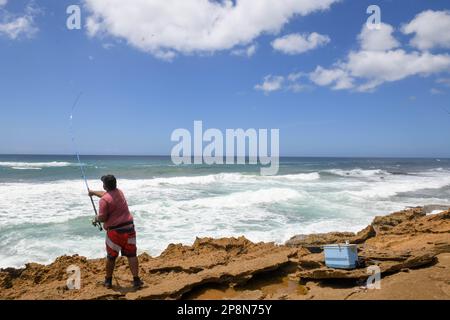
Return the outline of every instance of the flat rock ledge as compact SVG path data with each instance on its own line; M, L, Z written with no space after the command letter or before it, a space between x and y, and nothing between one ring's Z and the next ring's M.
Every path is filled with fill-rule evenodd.
M223 285L232 288L238 286L244 289L237 298L242 299L263 298L267 295L253 286L251 290L245 290L245 285L257 275L268 275L275 278L285 274L286 269L292 270L288 277L300 283L308 283L306 291L310 290L313 294L305 294L305 298L341 297L333 293L342 292L332 287L323 286L321 282L332 281L346 281L361 282L369 277L366 267L371 265L378 266L383 277L418 270L431 271L443 280L437 286L441 290L450 279L441 275L446 266L439 266L439 257L445 257L445 264L450 261L445 254L450 253L450 211L442 205L437 209L447 209L437 214L429 214L430 210L437 210L435 206L426 206L407 209L385 216L376 217L369 226L357 233L335 232L325 234L297 235L282 245L271 243L254 243L243 237L215 239L209 238L197 238L191 246L172 244L157 258L144 253L140 255L140 273L145 285L140 291L132 290L131 279L126 260L122 258L118 259L112 289L105 289L102 285L105 259L89 259L77 255L59 257L53 263L46 265L31 263L20 269L9 268L0 270L0 299L178 299L183 298L195 289L203 288L213 285ZM359 256L364 267L352 270L331 269L325 266L321 245L346 242L358 244ZM81 277L81 288L77 290L69 290L67 286L67 269L71 266L80 267ZM299 295L295 296L284 294L270 296L278 299L303 298ZM391 279L388 284L394 287L398 284ZM432 271L433 265L438 265L438 269Z
M417 207L393 213L387 216L376 217L370 225L356 234L335 232L326 234L306 235L298 235L287 241L286 245L293 248L312 248L309 254L299 258L297 276L304 281L311 280L350 279L358 280L367 279L369 275L367 269L370 265L378 266L382 276L404 271L429 266L437 262L437 256L442 253L450 253L450 211L444 211L438 214L429 215L423 207ZM358 245L358 254L362 267L353 270L333 269L325 266L323 253L316 249L326 243L333 244L346 242Z

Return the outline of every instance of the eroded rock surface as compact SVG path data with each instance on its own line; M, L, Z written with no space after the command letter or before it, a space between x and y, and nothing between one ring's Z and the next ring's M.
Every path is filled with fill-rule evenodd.
M290 257L297 255L297 250L283 246L278 246L272 243L253 243L243 237L238 238L214 239L209 238L197 239L192 246L170 245L158 258L153 258L146 254L140 255L140 273L146 287L138 291L133 291L130 287L130 274L125 259L118 259L115 276L113 280L114 287L111 291L100 286L104 275L104 259L89 260L83 257L75 256L64 256L57 259L50 265L29 264L23 269L8 269L0 271L0 298L5 299L117 299L121 298L130 299L174 299L178 298L195 287L211 283L225 283L232 285L247 282L253 275L263 272L274 270L290 262ZM81 290L68 290L66 284L67 275L66 270L71 264L80 267L81 275Z
M408 283L399 281L406 278L414 282L413 274L424 280L430 274L425 287L436 292L416 292L415 298L435 297L450 300L450 274L446 273L450 268L450 211L427 215L429 209L418 207L375 218L371 225L357 233L332 232L327 234L301 235L294 237L283 246L272 243L254 243L243 237L218 239L198 238L192 246L171 243L159 257L152 257L145 253L139 255L141 276L146 285L140 291L134 291L131 287L131 278L126 260L118 258L112 289L106 289L101 285L104 275L104 259L88 259L76 255L58 257L50 266L31 263L20 269L11 268L0 270L0 299L179 299L198 289L206 290L205 296L210 285L219 285L236 291L232 296L238 299L380 299L384 297L411 298ZM368 276L366 268L347 270L332 269L325 267L323 253L315 249L329 243L339 243L347 241L358 244L359 256L366 266L375 265L379 267L390 288L397 292L381 293L367 293L360 287ZM67 286L68 268L75 265L81 269L81 290L69 290ZM265 280L253 281L262 275L267 275ZM215 297L222 292L215 290ZM327 281L333 281L332 286Z
M425 215L423 208L413 208L408 210L393 213L387 216L375 218L370 226L359 233L367 233L367 230L374 230L375 234L359 245L358 254L365 266L375 265L379 267L383 276L405 270L429 266L437 262L436 255L450 252L450 211L446 211L433 215ZM298 276L303 280L358 279L367 279L368 275L365 267L349 270L332 269L325 266L323 253L317 253L303 256L298 262L299 266ZM335 232L327 235L321 236L325 241L335 236ZM321 239L316 237L314 243L321 243Z

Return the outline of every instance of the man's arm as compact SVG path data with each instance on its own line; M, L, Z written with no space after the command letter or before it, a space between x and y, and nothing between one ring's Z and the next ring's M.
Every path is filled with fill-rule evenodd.
M99 203L99 214L95 217L95 221L100 222L105 222L107 219L107 203L102 198ZM94 191L89 189L88 195L91 197L94 196L101 198L107 193L103 191Z
M96 215L96 220L100 222L104 222L107 220L108 216L108 204L105 199L100 199L99 204L99 211L97 217Z
M106 192L102 191L94 191L89 189L88 195L91 197L94 196L96 196L100 198L104 196Z
M98 215L95 217L95 221L103 223L106 221L106 216L102 216Z

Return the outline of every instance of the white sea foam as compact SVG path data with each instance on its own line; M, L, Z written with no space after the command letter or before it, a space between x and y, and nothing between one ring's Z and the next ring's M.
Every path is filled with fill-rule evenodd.
M80 181L69 180L69 181L48 182L34 183L0 183L0 194L3 194L0 198L0 226L6 225L26 223L59 223L67 221L72 218L85 215L89 212L89 206L85 206L86 202L86 192Z
M126 195L137 225L139 249L148 251L153 255L159 254L169 243L192 243L196 236L206 236L219 237L244 235L254 241L271 241L282 242L299 233L313 233L333 231L357 231L368 224L374 216L401 209L408 205L420 205L432 202L445 203L445 192L441 197L425 198L413 193L400 199L396 197L403 193L410 193L424 189L437 190L449 184L450 172L446 170L421 172L413 175L387 175L381 170L358 170L349 170L353 175L342 174L342 178L322 179L318 172L301 173L268 177L251 174L227 173L198 176L172 177L163 177L151 179L120 179L119 186ZM77 253L91 257L103 256L103 236L87 222L93 214L82 180L62 180L57 181L35 183L23 182L0 182L0 266L19 266L29 261L48 262L63 254ZM101 189L101 181L92 179L89 183L92 189ZM383 180L378 175L385 175Z
M312 172L310 173L304 173L294 174L284 175L272 176L267 178L272 179L282 181L312 181L319 180L321 175L317 172Z
M148 181L148 184L157 186L160 185L175 185L179 186L184 185L197 184L201 185L214 183L227 182L232 182L239 181L245 179L245 175L240 174L236 173L221 173L219 174L208 175L198 176L185 176L162 178L155 178Z
M224 173L199 176L183 176L177 177L155 178L148 181L148 184L156 186L167 185L181 186L186 185L204 185L218 183L235 183L260 182L283 181L312 181L320 179L320 174L316 171L311 173L305 173L271 176L261 176L257 174Z
M335 169L327 170L324 171L335 175L346 177L362 177L364 178L376 176L383 176L390 175L390 173L384 170L377 169L369 170L365 170L358 168L350 170Z
M90 257L101 257L104 255L103 251L104 235L101 233L93 234L92 236L62 237L54 233L50 232L44 237L38 237L28 238L18 235L11 235L9 243L2 244L6 247L1 254L0 267L21 267L29 262L37 262L45 264L51 263L57 257L63 255L72 255L77 254Z
M231 208L254 206L253 205L274 203L286 201L297 198L301 198L302 194L298 191L290 189L274 188L267 189L263 189L254 191L248 191L233 193L224 196L210 197L197 199L186 201L181 204L182 206L195 207L222 208L226 208L233 207Z
M38 170L43 168L58 167L65 167L73 165L72 163L66 162L53 161L51 162L0 162L0 167L7 167L18 170L29 170L36 169Z
M350 191L344 191L353 196L369 199L379 198L379 199L391 197L403 193L412 192L425 189L438 189L450 185L449 174L445 175L439 174L440 175L428 176L400 176L393 179L387 179L369 184L362 190Z

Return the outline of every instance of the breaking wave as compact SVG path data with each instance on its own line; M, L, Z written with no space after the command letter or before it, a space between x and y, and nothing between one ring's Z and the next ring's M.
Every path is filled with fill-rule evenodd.
M195 207L218 208L230 208L254 206L254 205L276 203L290 200L295 198L299 199L305 196L297 190L278 188L270 188L268 189L264 189L253 191L248 191L232 193L228 195L222 196L201 198L187 201L181 203L182 206Z
M0 167L5 167L17 170L40 170L43 168L61 167L65 167L74 165L73 163L65 162L51 161L53 162L0 162Z
M390 173L384 170L378 169L369 170L365 170L357 168L357 169L348 170L338 169L325 170L324 172L326 172L335 175L345 177L351 177L364 178L378 176L385 176L390 175Z
M223 237L244 235L252 241L275 241L280 244L295 234L336 231L358 231L370 223L374 216L400 210L407 206L423 205L450 201L450 172L447 167L421 171L406 167L398 169L410 172L404 175L389 174L391 166L380 169L342 168L336 167L317 168L311 172L292 173L274 176L264 176L248 172L225 173L211 172L201 175L168 176L136 179L128 178L118 179L119 186L125 193L136 222L140 248L156 256L171 243L192 243L196 237ZM0 181L0 252L0 267L20 266L29 261L46 263L63 254L79 254L91 257L103 256L103 237L89 222L93 214L92 208L81 179L67 179L48 181L30 180ZM72 166L77 164L67 162L0 162L0 167L33 169ZM91 189L102 189L101 181L97 179L88 180Z
M250 182L291 181L314 181L320 179L320 174L316 171L311 173L303 173L286 175L268 176L234 173L224 173L199 176L186 176L162 178L155 178L148 181L148 184L156 186L170 185L177 186L198 184L196 185L204 185L208 184L230 182L228 183L239 182Z

